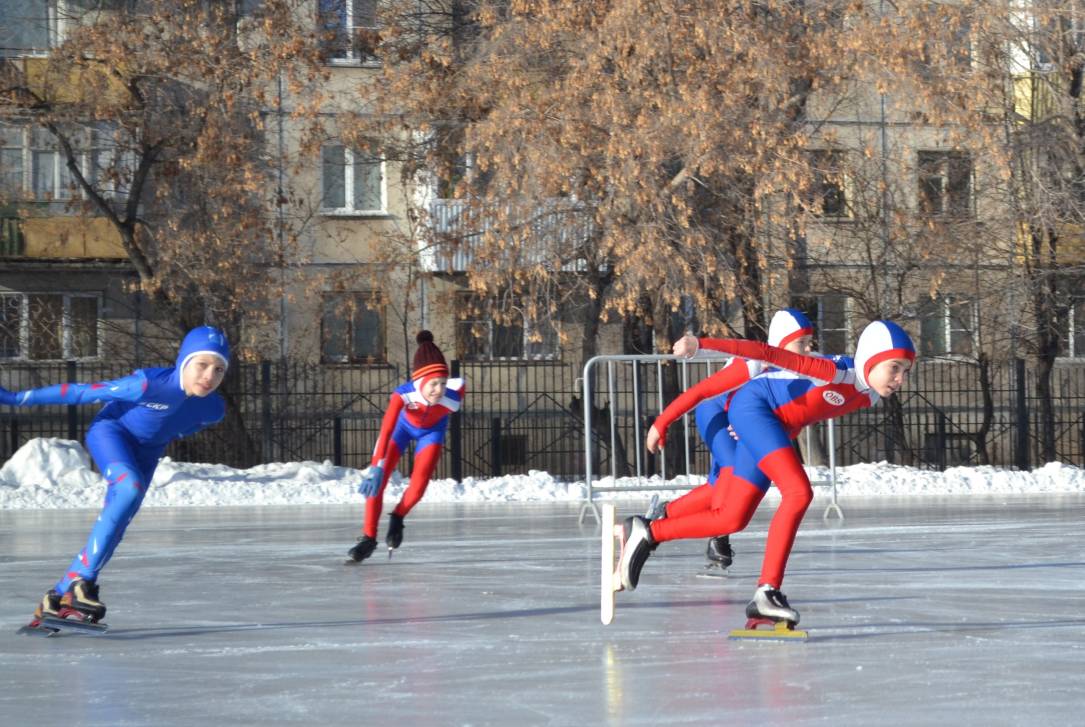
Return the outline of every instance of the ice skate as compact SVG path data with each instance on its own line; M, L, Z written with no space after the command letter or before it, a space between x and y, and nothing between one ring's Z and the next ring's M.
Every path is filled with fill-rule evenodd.
M36 611L34 620L27 626L20 629L20 633L34 633L47 636L62 632L77 632L92 635L100 635L106 632L109 626L101 621L106 612L106 605L99 600L98 588L96 583L79 579L72 583L67 592L62 596L51 590L43 598Z
M44 626L42 623L45 618L58 617L61 595L56 591L51 589L45 593L35 609L31 622L19 629L18 633L24 634L51 635L57 631Z
M364 535L357 540L357 542L348 552L348 559L345 564L353 564L358 563L366 559L373 553L377 546L377 539Z
M650 522L661 518L666 517L666 508L670 501L661 501L656 493L651 499L645 513L644 518Z
M104 616L106 612L106 605L100 601L97 583L81 579L77 579L71 583L68 590L61 598L57 617L64 619L74 619L94 623L99 622Z
M396 549L401 545L403 539L404 521L403 517L393 513L389 515L388 528L386 535L386 544L389 550L389 557L392 551Z
M729 543L729 535L723 535L708 540L706 550L706 558L709 562L709 565L723 569L729 568L733 561L734 552Z
M61 602L61 596L55 589L49 589L43 596L35 610L32 618L37 621L49 616L58 616Z
M734 552L729 543L729 536L725 535L709 539L706 548L706 558L707 562L697 576L702 578L721 579L727 577L727 570L732 563Z
M746 608L747 621L744 629L731 631L730 638L745 638L804 639L808 636L807 632L795 630L794 626L799 622L799 613L790 606L785 595L769 584L760 585ZM760 627L772 627L768 629Z
M626 519L623 525L623 532L624 536L619 567L622 585L625 590L634 591L639 581L639 576L645 562L657 545L652 537L648 521L644 518L635 516Z

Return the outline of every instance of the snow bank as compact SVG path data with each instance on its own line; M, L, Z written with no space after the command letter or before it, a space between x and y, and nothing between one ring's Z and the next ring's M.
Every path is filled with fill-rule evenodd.
M164 457L157 470L144 506L209 506L361 503L356 487L364 471L314 462L273 463L242 470L220 465L181 463ZM881 463L847 466L836 471L839 497L982 494L1085 493L1085 470L1053 462L1028 473L989 467L959 467L937 472ZM105 481L91 469L89 457L79 443L60 439L33 439L21 448L0 469L0 509L99 508L105 489ZM584 482L561 483L546 472L534 471L527 474L490 478L468 478L460 483L450 479L432 481L426 493L426 502L576 502L584 499ZM683 477L666 482L655 476L644 483L629 479L618 480L617 485L647 484L657 486L665 498L680 492L670 489L684 484ZM385 497L396 501L406 486L406 480L394 473ZM828 481L827 468L809 468L812 481ZM645 499L647 491L625 493L627 499ZM597 486L614 486L609 477L596 481ZM768 497L777 497L774 487Z

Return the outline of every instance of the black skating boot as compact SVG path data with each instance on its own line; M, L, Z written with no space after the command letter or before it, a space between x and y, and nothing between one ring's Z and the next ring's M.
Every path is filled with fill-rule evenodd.
M352 548L348 551L348 555L351 560L357 562L363 561L373 553L377 546L377 541L375 538L363 535Z
M82 620L96 623L102 619L107 611L104 603L100 601L98 587L95 582L78 579L71 583L68 590L61 598L58 615L63 618L68 618L73 616Z
M389 515L388 527L386 535L386 544L390 550L397 549L401 544L403 539L404 521L403 517L393 513Z
M753 598L746 607L747 618L752 622L758 621L765 622L787 622L792 626L798 624L800 618L799 613L790 606L785 595L774 587L768 584L763 584L757 589Z
M652 537L648 521L644 518L635 516L626 519L623 524L623 531L624 535L621 558L619 566L623 588L630 591L635 590L639 581L639 576L645 562L649 556L656 548L657 544Z
M733 560L734 552L729 543L729 536L725 535L712 538L707 541L706 558L712 566L717 566L720 568L727 568L732 564Z

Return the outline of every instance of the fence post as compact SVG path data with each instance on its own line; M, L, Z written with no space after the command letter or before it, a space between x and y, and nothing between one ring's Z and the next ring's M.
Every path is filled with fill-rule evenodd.
M938 411L936 414L936 446L937 450L936 457L939 471L946 471L947 461L946 451L947 445L947 420L944 412Z
M892 427L887 425L884 434L884 454L886 461L890 464L895 464L895 440L893 436ZM888 420L890 415L888 411L886 419Z
M461 419L464 415L462 405L459 415L452 415L450 423L450 444L452 452L450 465L452 479L460 483L463 479L463 448ZM451 361L451 378L460 378L460 362L457 358Z
M1029 427L1027 403L1025 360L1021 359L1015 359L1016 409L1015 413L1016 437L1016 449L1015 464L1019 470L1028 470L1030 458L1029 447Z
M342 466L342 419L339 415L333 418L333 463L337 466Z
M78 411L76 405L67 405L67 438L70 440L78 440ZM66 362L66 382L71 383L76 382L76 363L73 359Z
M492 476L497 477L501 476L501 448L500 444L501 434L501 419L494 416L491 420L491 450Z
M275 461L272 450L273 444L273 423L271 405L271 362L264 359L261 363L261 404L263 451L263 458L264 462Z

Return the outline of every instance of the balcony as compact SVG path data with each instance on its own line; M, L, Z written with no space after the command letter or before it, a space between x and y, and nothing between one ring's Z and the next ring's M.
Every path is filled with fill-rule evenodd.
M528 249L512 250L527 264L535 264L549 260L561 260L561 270L572 272L584 270L586 262L577 252L599 231L589 209L571 200L556 198L541 202L530 217L518 222L502 223L501 227L521 239L525 234L531 242ZM418 241L423 268L429 272L448 273L463 272L471 266L474 256L473 250L485 232L497 231L498 226L483 211L471 208L464 199L435 199L430 203L428 237Z
M13 257L47 259L125 259L127 256L119 235L110 222L104 218L86 218L74 216L23 217L7 215L0 218L0 257Z

